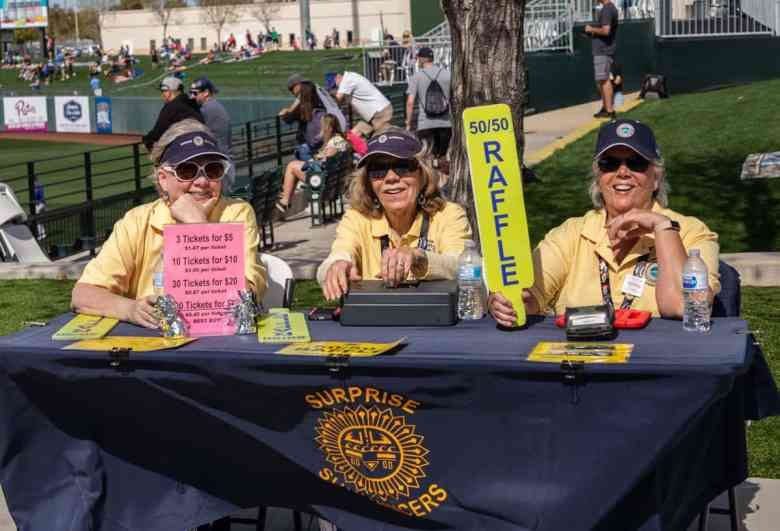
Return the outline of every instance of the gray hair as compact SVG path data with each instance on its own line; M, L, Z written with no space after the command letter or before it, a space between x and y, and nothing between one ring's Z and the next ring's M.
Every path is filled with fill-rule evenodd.
M655 171L655 175L659 185L653 194L653 198L663 207L667 207L668 203L668 194L672 190L666 178L665 166L662 160L651 161L650 167ZM589 194L595 208L603 208L604 204L602 195L599 186L599 178L602 173L598 166L597 162L594 161L592 167L592 178L589 187Z

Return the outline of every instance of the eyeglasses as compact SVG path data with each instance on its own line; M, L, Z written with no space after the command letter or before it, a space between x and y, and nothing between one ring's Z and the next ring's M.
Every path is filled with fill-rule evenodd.
M369 165L367 172L369 178L374 180L385 179L387 172L391 170L400 177L405 177L417 170L420 167L416 160L399 160L392 162L383 164Z
M200 175L204 175L208 180L215 181L222 179L227 172L230 164L227 160L219 160L217 161L209 161L202 165L192 161L186 161L181 163L174 167L168 169L173 172L178 180L184 182L191 182L196 180Z
M644 172L649 168L650 161L638 155L635 155L628 158L620 158L608 156L602 157L598 159L597 164L599 168L602 172L613 172L618 170L624 162L629 170L635 172Z

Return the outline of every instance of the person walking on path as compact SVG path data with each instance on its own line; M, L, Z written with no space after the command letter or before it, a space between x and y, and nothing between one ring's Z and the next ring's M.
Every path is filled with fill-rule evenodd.
M230 155L231 141L230 117L224 106L217 100L215 95L218 91L214 84L206 77L201 77L191 84L190 91L190 97L198 104L206 125L210 129L217 141L220 149L224 153ZM235 179L235 172L233 165L223 179L223 187L228 193L232 190Z
M164 103L154 127L151 131L142 137L142 141L148 150L151 150L154 145L171 125L184 119L192 118L204 123L203 117L195 102L182 92L182 84L181 80L175 77L165 77L160 84L161 97Z
M610 78L611 67L616 53L618 22L619 15L616 6L609 0L598 0L603 7L599 10L597 25L586 25L584 31L592 38L592 51L594 63L594 75L597 86L602 99L602 109L593 116L597 118L615 118L616 114L613 105L613 88Z
M339 104L349 97L352 108L362 120L353 126L352 131L367 138L386 129L391 124L393 109L389 100L366 78L354 72L345 71L338 73L335 77L335 86L337 87L336 98Z
M436 159L445 158L451 138L452 127L449 103L450 97L450 82L451 76L448 69L433 64L433 52L431 48L423 47L418 52L417 57L419 69L409 81L407 90L406 111L406 130L412 131L415 102L418 102L418 117L416 133L418 138L426 144Z

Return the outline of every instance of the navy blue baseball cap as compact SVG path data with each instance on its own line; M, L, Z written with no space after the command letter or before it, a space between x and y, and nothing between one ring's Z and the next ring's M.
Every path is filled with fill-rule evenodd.
M648 161L656 161L661 159L661 153L656 141L654 134L650 127L636 120L626 119L617 119L609 122L602 126L599 132L593 159L597 159L608 150L617 146L623 146L631 149Z
M379 155L383 155L401 159L413 159L422 149L422 144L417 138L404 130L400 129L394 129L374 136L367 141L367 152L358 162L358 167L364 166L369 158Z
M216 94L218 91L213 83L206 77L201 77L192 83L190 88L190 92L202 92L207 90L211 92L212 94Z
M230 160L228 156L220 150L214 137L201 131L182 134L176 138L167 146L160 159L160 165L165 164L174 166L202 155L216 155L226 160Z

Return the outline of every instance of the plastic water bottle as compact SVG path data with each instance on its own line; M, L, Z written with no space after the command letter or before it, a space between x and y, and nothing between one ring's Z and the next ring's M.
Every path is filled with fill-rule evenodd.
M701 258L699 249L691 249L683 269L682 278L684 302L683 330L693 332L709 332L711 326L710 321L711 308L708 297L709 293L708 284L708 273L707 266Z
M153 274L153 290L155 295L160 296L164 295L164 261L163 254L161 251L159 257L154 269Z
M474 320L481 319L485 313L484 292L482 277L482 259L473 241L467 241L464 250L460 256L458 263L458 285L459 289L458 300L458 315L461 320Z

